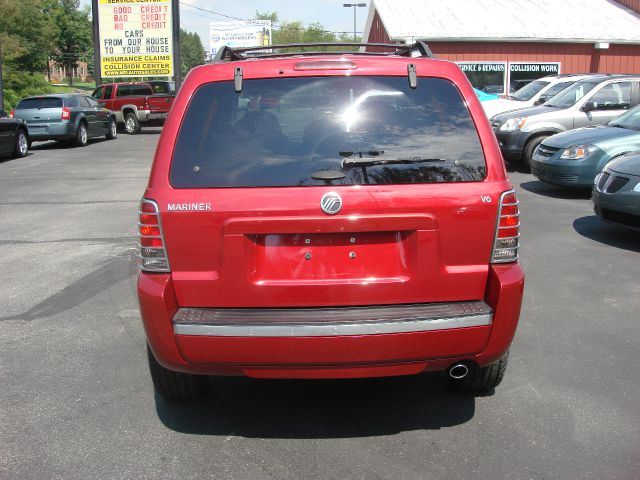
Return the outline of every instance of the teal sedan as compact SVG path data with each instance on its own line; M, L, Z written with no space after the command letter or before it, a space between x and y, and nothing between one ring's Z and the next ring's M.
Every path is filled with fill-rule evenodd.
M619 116L604 125L582 128L554 135L545 139L535 150L531 160L531 171L541 181L560 186L569 187L591 188L595 178L609 161L629 152L640 150L640 105Z
M636 152L618 158L608 163L600 174L595 178L592 196L595 212L604 221L632 230L640 231L640 152Z

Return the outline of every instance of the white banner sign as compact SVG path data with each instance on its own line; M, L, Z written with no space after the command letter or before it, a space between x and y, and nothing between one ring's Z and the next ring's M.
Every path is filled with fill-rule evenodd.
M270 20L249 20L245 21L210 22L210 50L211 56L215 56L219 49L226 45L230 47L238 48L260 46L268 46L272 44L272 29Z

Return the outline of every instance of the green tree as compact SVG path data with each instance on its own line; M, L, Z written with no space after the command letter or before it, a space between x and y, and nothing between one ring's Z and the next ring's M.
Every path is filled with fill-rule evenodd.
M65 67L68 77L69 85L73 85L73 78L72 71L77 65L78 61L92 54L92 28L90 18L89 20L90 10L88 6L81 10L79 8L79 0L59 0L59 5L53 12L53 16L57 29L54 41L54 50L51 56L55 63Z
M3 90L6 110L13 108L18 100L26 95L47 93L48 85L45 79L45 75L48 70L48 60L56 29L55 24L50 14L52 8L59 0L0 0L0 46L3 58Z
M205 60L205 55L203 46L199 34L187 32L186 30L180 29L181 70L183 78L193 67L204 64Z

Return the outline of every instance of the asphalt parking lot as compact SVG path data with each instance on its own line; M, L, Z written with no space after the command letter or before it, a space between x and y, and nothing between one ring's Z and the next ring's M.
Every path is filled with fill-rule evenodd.
M353 381L260 381L238 378L212 379L207 398L174 406L154 395L146 364L145 341L135 299L137 206L143 192L159 130L149 129L137 136L120 136L116 141L96 140L85 148L67 148L52 143L37 144L26 159L0 159L0 342L0 479L174 478L285 479L330 478L393 479L458 478L549 479L631 479L640 476L640 384L636 377L640 362L640 235L601 223L594 215L588 192L564 192L542 184L529 174L510 173L520 199L523 223L521 258L527 277L522 315L505 380L492 396L475 397L450 392L444 375Z

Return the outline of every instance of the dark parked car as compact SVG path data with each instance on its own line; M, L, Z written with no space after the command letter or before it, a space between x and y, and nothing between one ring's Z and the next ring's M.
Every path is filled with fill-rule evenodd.
M560 186L571 187L591 188L595 177L609 161L628 152L640 150L640 105L604 125L577 129L551 136L543 141L535 151L532 160L531 167L532 173L542 181Z
M7 118L6 113L2 110L1 112L6 114L0 116L0 155L11 155L16 158L22 157L26 156L29 146L30 141L26 124L21 119Z
M594 211L605 221L632 230L640 231L640 152L634 152L613 160L606 165L601 174L597 176L594 182L593 193Z
M77 94L53 94L25 98L19 102L13 114L14 118L24 119L28 127L29 139L33 141L46 141L50 140L65 141L74 141L77 146L86 146L89 138L105 135L108 140L116 137L116 119L112 112L99 105L94 99L87 95Z

